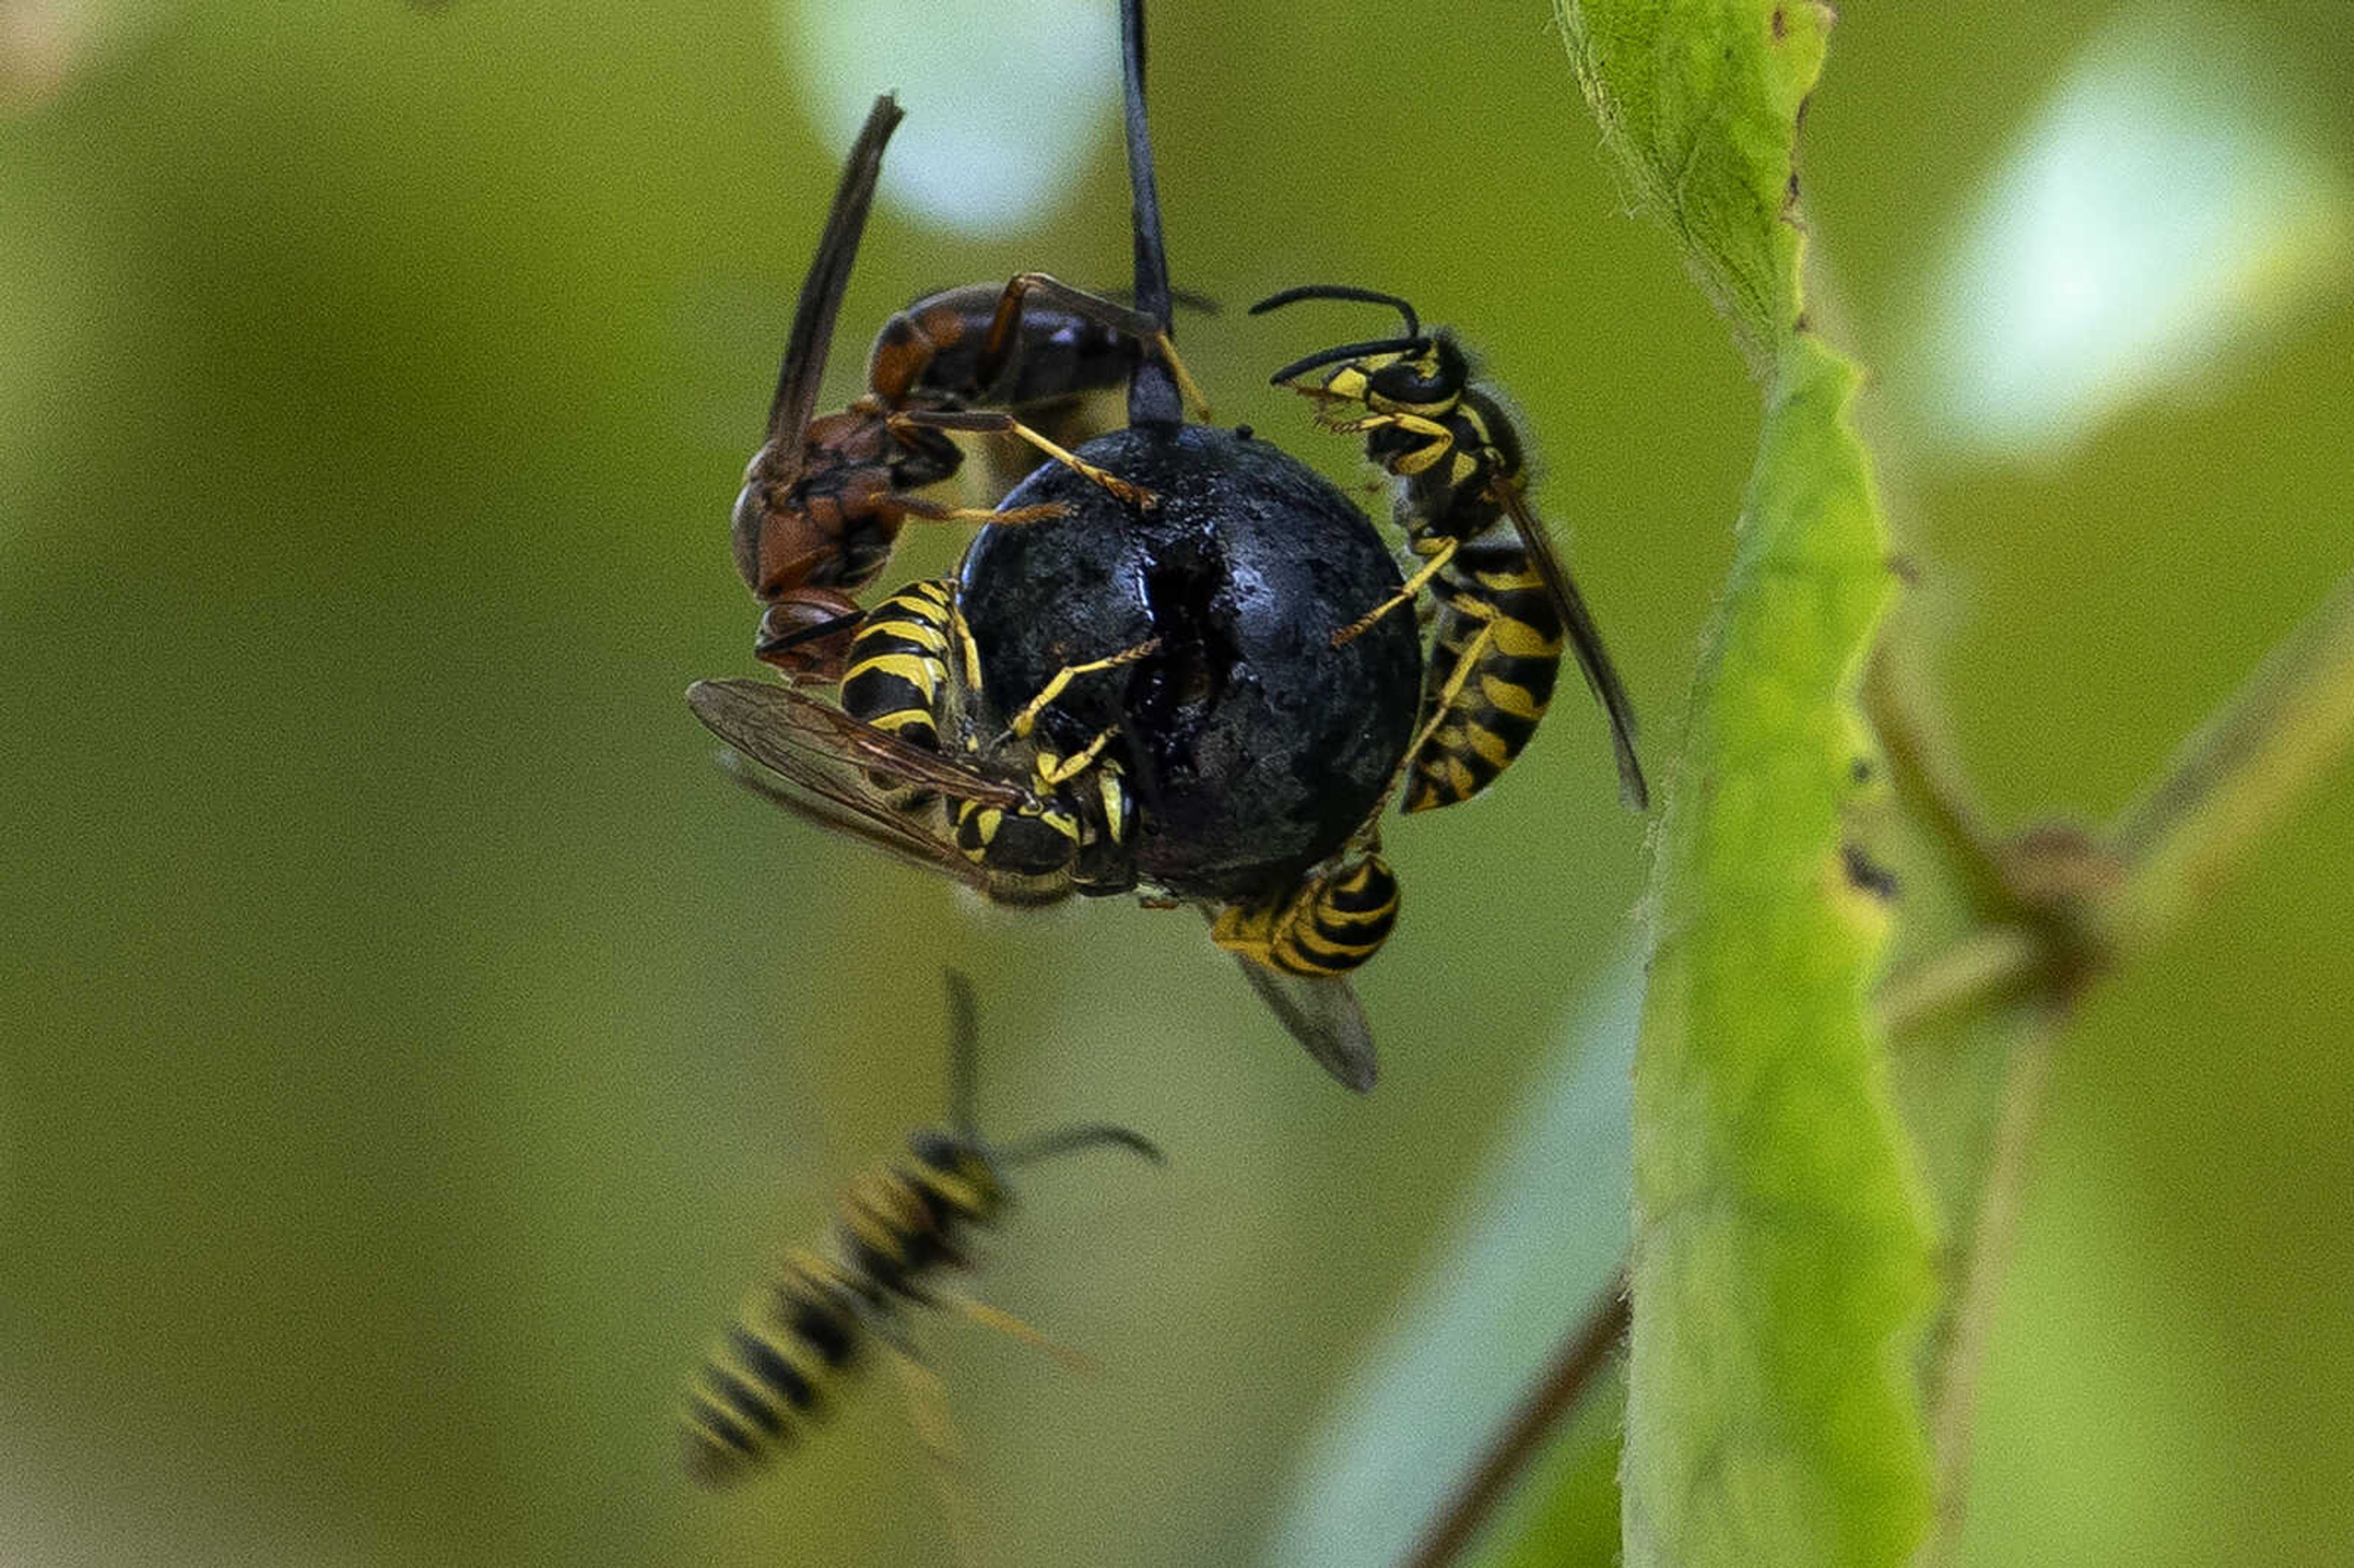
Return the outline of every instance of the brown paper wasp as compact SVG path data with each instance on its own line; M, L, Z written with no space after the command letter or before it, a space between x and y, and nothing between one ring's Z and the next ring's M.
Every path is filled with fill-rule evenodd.
M866 392L840 412L814 413L834 327L870 209L885 147L904 113L889 95L878 99L853 149L798 301L763 444L750 461L733 513L732 539L739 573L766 607L758 653L796 679L824 683L838 679L858 591L878 576L907 519L1011 524L1055 514L1044 507L1023 514L951 505L917 493L954 477L964 460L951 431L1015 438L1133 502L1148 501L1011 411L1037 409L1047 418L1129 378L1140 343L1163 356L1182 387L1193 387L1162 328L1150 316L1029 270L1002 285L972 284L921 298L885 323L870 351Z
M1412 304L1394 295L1343 285L1305 285L1280 291L1251 307L1254 315L1305 301L1367 302L1394 308L1404 319L1403 335L1341 344L1296 359L1270 378L1317 401L1325 429L1364 436L1366 457L1395 480L1394 518L1424 565L1399 590L1339 635L1355 637L1436 582L1440 605L1426 680L1423 726L1408 753L1405 813L1458 803L1484 789L1529 744L1553 694L1564 638L1609 720L1624 800L1639 810L1649 802L1631 706L1585 601L1529 499L1524 451L1511 418L1493 389L1473 379L1469 357L1447 328L1426 333ZM1322 379L1303 385L1301 377L1328 366ZM1337 404L1363 410L1352 416L1332 411Z
M752 1293L689 1385L682 1418L684 1463L692 1478L719 1486L743 1478L825 1414L838 1385L878 1348L907 1375L921 1433L938 1453L945 1445L946 1419L907 1336L903 1312L912 1306L950 1310L1043 1349L1059 1350L1020 1320L940 1286L943 1274L970 1268L970 1234L997 1226L1011 1202L1006 1175L1018 1168L1096 1148L1125 1149L1156 1164L1162 1157L1152 1142L1127 1128L1103 1123L1074 1124L1001 1146L985 1139L976 1125L978 1021L970 982L952 970L947 976L950 1022L950 1124L912 1132L904 1155L860 1172L846 1185L828 1245L790 1253Z

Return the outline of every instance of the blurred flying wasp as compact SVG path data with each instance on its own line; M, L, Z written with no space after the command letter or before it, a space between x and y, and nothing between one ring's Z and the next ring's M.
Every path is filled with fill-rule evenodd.
M1394 295L1341 285L1306 285L1280 291L1251 307L1254 315L1308 300L1358 302L1392 306L1404 319L1403 335L1341 344L1292 361L1270 378L1317 401L1325 429L1364 436L1366 456L1395 481L1394 517L1423 565L1396 593L1335 636L1338 642L1359 635L1436 581L1440 606L1426 677L1423 726L1408 751L1405 812L1457 804L1484 789L1527 746L1553 694L1564 636L1610 723L1624 800L1638 810L1648 804L1631 706L1588 609L1529 498L1524 454L1511 419L1494 391L1473 380L1466 355L1447 329L1426 333L1412 304ZM1331 366L1321 381L1302 385L1301 376ZM1331 412L1336 404L1363 409L1352 418Z
M978 1023L972 988L965 977L951 970L947 976L950 1020L950 1125L911 1133L905 1154L855 1174L843 1194L829 1246L791 1252L751 1294L689 1385L682 1421L685 1467L696 1480L717 1486L742 1478L824 1415L833 1389L877 1344L901 1367L917 1406L919 1430L938 1454L946 1449L945 1422L908 1338L903 1312L910 1306L949 1309L1044 1349L1058 1350L1019 1319L940 1287L942 1274L970 1269L969 1233L995 1227L1009 1208L1008 1171L1092 1148L1124 1148L1157 1164L1162 1157L1153 1143L1129 1128L1097 1122L1068 1126L1002 1146L986 1140L976 1125Z
M733 512L733 544L739 573L766 606L758 654L799 681L835 681L857 608L852 596L878 576L906 520L1016 524L1061 514L1044 506L1016 514L956 506L915 493L955 476L964 459L951 431L1013 438L1083 474L1128 503L1150 505L1150 496L1086 461L1010 410L1039 408L1042 418L1066 411L1083 395L1120 386L1135 368L1140 344L1161 356L1190 395L1193 386L1161 326L1150 316L1033 271L920 298L884 324L870 352L867 391L841 412L814 413L834 327L875 192L885 143L904 114L887 94L877 100L852 151L796 308L763 445L752 459Z

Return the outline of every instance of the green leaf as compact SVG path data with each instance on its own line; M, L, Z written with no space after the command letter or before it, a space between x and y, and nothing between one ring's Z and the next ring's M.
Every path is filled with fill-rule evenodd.
M1886 933L1883 909L1844 874L1841 816L1862 744L1852 689L1890 589L1884 534L1850 408L1861 374L1804 326L1794 212L1796 123L1822 62L1828 9L1766 0L1575 0L1562 14L1582 86L1639 200L1666 220L1766 381L1766 408L1729 583L1696 678L1689 729L1664 812L1649 906L1656 944L1635 1073L1633 1311L1622 1523L1629 1568L1902 1563L1925 1537L1932 1516L1929 1470L1910 1360L1933 1280L1922 1202L1890 1102L1880 1042L1862 1007Z
M1698 281L1731 319L1744 350L1763 372L1796 316L1802 232L1786 218L1797 194L1793 149L1795 124L1822 65L1831 12L1810 0L1562 0L1559 15L1583 91L1639 202L1665 220L1680 240Z
M1888 581L1861 450L1847 421L1857 372L1809 335L1785 344L1744 513L1731 589L1701 671L1682 767L1668 804L1653 893L1657 943L1636 1070L1634 1308L1624 1508L1628 1564L1897 1564L1917 1545L1930 1518L1927 1462L1908 1372L1908 1335L1930 1294L1927 1242L1861 999L1881 946L1883 916L1842 874L1840 817L1856 744L1847 694Z

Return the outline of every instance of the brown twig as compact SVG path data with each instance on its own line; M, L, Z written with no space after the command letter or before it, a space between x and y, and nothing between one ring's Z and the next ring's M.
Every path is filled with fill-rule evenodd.
M1859 697L1877 736L1894 797L1904 816L1938 851L1956 887L1979 920L1999 920L2015 913L2011 891L2001 872L2001 847L1998 837L1987 829L1940 737L1925 682L1894 641L1884 639L1868 663Z
M1978 926L1951 947L1888 979L1879 999L1892 1033L1984 1005L2016 1001L2040 987L2058 1004L2125 951L2143 948L2169 931L2231 865L2242 846L2275 823L2354 738L2354 574L2349 575L2179 749L2159 779L2096 837L2065 827L2034 830L2001 842L1988 838L1927 736L1918 695L1894 670L1885 651L1873 662L1864 692L1901 803L1940 848L1978 917Z
M1445 1568L1464 1551L1560 1420L1572 1410L1621 1341L1630 1319L1624 1275L1616 1277L1583 1319L1563 1339L1547 1370L1524 1398L1405 1561L1405 1568Z
M1900 1040L1929 1026L1990 1003L2027 997L2035 989L2045 960L2042 944L2031 928L2008 925L1979 927L1947 947L1890 975L1880 986L1874 999L1884 1030L1893 1040Z

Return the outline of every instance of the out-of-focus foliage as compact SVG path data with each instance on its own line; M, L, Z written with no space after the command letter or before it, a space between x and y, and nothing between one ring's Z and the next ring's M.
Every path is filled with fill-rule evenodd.
M2354 254L2354 212L2346 173L2313 146L2304 106L2278 90L2270 38L2214 12L2168 4L2126 7L2085 46L1990 178L1921 314L1929 323L1923 361L1936 396L1914 436L1954 457L2047 457L2069 451L2085 432L2135 403L2170 393L2198 397L2345 283Z
M1642 990L1639 968L1629 960L1581 996L1550 1079L1532 1079L1514 1123L1499 1129L1492 1163L1468 1184L1414 1295L1400 1302L1387 1328L1327 1414L1324 1429L1302 1453L1300 1497L1275 1540L1273 1558L1291 1568L1340 1568L1395 1554L1445 1503L1465 1468L1490 1445L1498 1418L1542 1372L1558 1342L1603 1292L1617 1288L1629 1192L1631 1060ZM1620 1404L1597 1402L1602 1433L1616 1431ZM1606 1531L1616 1542L1615 1500Z
M1091 1381L953 1323L925 1326L966 1441L993 1563L1261 1562L1355 1368L1462 1220L1465 1185L1531 1086L1554 1084L1561 1016L1622 950L1643 863L1596 719L1572 691L1502 787L1390 832L1407 914L1363 988L1384 1046L1384 1082L1363 1102L1334 1091L1264 1017L1193 919L1108 906L1033 919L976 915L934 884L775 820L719 779L678 694L690 677L748 673L752 609L726 561L724 517L767 403L790 302L840 155L790 24L751 0L606 5L143 5L0 126L0 1561L878 1563L938 1557L944 1534L895 1392L881 1381L767 1486L713 1499L676 1477L667 1402L767 1251L817 1226L834 1184L942 1104L938 965L961 963L982 988L985 1114L1008 1128L1100 1113L1155 1134L1172 1165L1114 1181L1041 1169L980 1286L1108 1367ZM1219 409L1353 478L1352 450L1259 384L1293 348L1232 308L1281 284L1332 279L1400 290L1483 348L1547 461L1541 486L1665 760L1756 441L1755 389L1659 230L1629 217L1540 4L1200 0L1155 17L1155 128L1177 280L1228 304L1180 328ZM2354 900L2320 869L2354 862L2354 811L2338 800L2298 821L2179 942L2105 992L2072 1038L1986 1388L1972 1563L2325 1563L2350 1532L2354 1212L2342 1047ZM2345 566L2353 313L2321 293L2187 400L2115 405L2066 467L1953 466L1926 442L1875 441L1925 606L1944 619L1960 743L1999 813L2111 810ZM1860 416L1918 429L1940 396L1918 338L1958 233L2115 7L2062 0L2033 8L1848 6L1806 126L1806 207L1850 343L1876 375ZM1017 230L982 238L884 204L850 295L833 385L849 395L870 327L920 290L1035 265L1086 282L1125 277L1127 192L1108 125L1058 196ZM2341 184L2354 163L2353 48L2334 0L2232 8L2306 155ZM982 69L907 99L911 129L974 112L1002 84ZM944 570L958 539L912 540L907 575Z
M830 144L846 146L855 136L882 82L910 102L953 101L957 113L912 118L892 142L880 199L968 233L1017 235L1058 207L1116 123L1121 82L1101 68L1118 46L1118 7L1094 0L861 0L855 5L815 5L785 0L777 8L794 90Z

